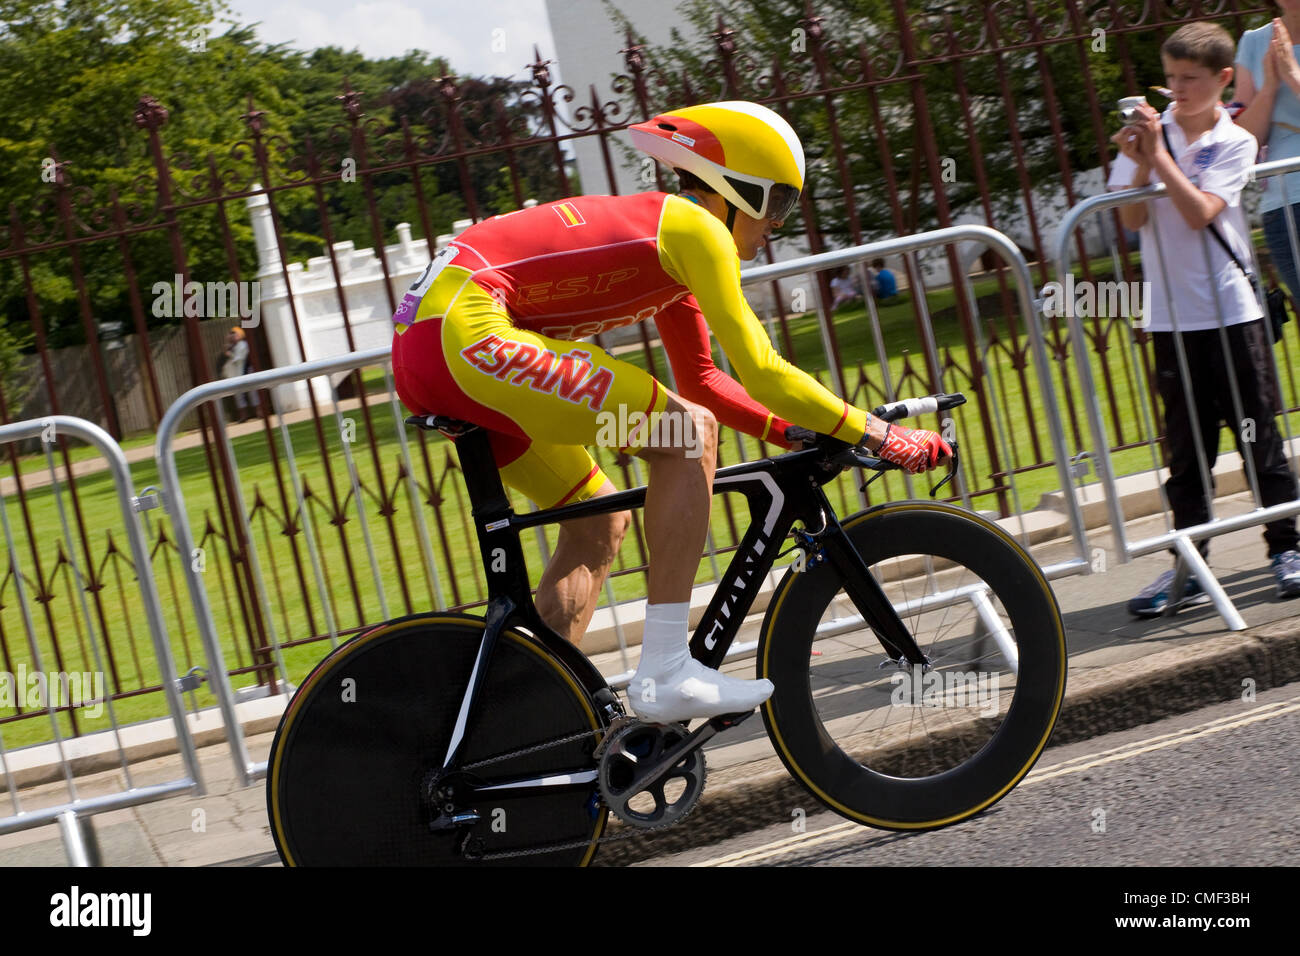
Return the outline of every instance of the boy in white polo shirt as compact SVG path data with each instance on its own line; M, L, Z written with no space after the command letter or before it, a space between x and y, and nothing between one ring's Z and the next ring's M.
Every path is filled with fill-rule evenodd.
M1121 189L1165 182L1165 197L1119 208L1122 222L1129 230L1140 228L1145 280L1151 283L1147 330L1152 332L1159 392L1164 403L1170 474L1166 486L1177 529L1210 520L1192 430L1199 431L1209 470L1217 456L1221 421L1232 430L1240 454L1252 456L1264 507L1296 498L1296 481L1288 467L1274 418L1280 402L1260 306L1243 270L1252 260L1240 197L1258 150L1252 134L1234 124L1219 102L1231 78L1235 49L1231 36L1217 24L1193 23L1180 28L1162 44L1162 63L1174 101L1162 116L1144 104L1142 122L1125 127L1111 139L1121 150L1112 167L1109 187ZM1264 535L1280 598L1300 597L1300 559L1295 519L1291 517L1266 524ZM1171 568L1130 602L1129 611L1138 616L1156 616L1166 609L1175 575ZM1188 396L1180 374L1174 338L1180 335L1189 367L1193 395ZM1207 599L1193 576L1178 602L1199 603ZM1241 408L1234 403L1231 381L1235 373ZM1249 421L1253 423L1254 441L1242 441ZM1224 356L1223 336L1226 332L1232 371ZM1231 250L1231 255L1211 233L1214 229ZM1206 555L1208 542L1198 544Z

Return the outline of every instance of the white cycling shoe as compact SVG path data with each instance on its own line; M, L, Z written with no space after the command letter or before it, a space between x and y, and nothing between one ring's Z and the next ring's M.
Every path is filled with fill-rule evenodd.
M641 720L657 723L686 722L693 718L705 718L753 710L770 697L774 688L772 682L766 679L744 680L730 677L704 665L694 658L686 657L685 661L666 674L643 673L640 669L634 674L627 690L631 706Z

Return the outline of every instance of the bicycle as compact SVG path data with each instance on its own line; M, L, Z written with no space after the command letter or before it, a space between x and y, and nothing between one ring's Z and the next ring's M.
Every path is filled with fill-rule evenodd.
M644 506L644 487L525 515L512 512L483 430L446 418L414 416L406 422L455 436L488 583L485 617L438 611L395 619L358 636L329 653L298 688L279 725L267 765L268 812L277 849L286 865L589 863L601 841L678 823L696 804L705 786L704 742L753 713L708 719L696 729L638 722L585 655L544 625L534 608L519 533L541 524ZM1063 699L1066 670L1064 629L1055 596L1038 566L1005 530L977 515L936 501L910 500L878 505L840 522L822 487L850 466L882 471L892 466L844 442L797 429L787 435L806 442L801 450L717 470L713 492L745 494L752 519L691 640L691 653L710 667L719 667L776 559L795 553L767 608L757 649L756 674L774 681L774 695L759 708L773 746L790 773L830 809L859 823L894 830L930 829L962 821L996 803L1028 773L1049 740ZM881 406L873 413L889 421L961 405L961 395L939 395ZM605 835L610 811L626 824L622 834Z

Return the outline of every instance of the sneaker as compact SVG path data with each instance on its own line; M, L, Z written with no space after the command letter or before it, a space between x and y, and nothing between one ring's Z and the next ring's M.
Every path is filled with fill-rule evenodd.
M1274 556L1271 565L1277 584L1277 594L1279 598L1287 599L1300 596L1300 553L1294 550L1290 550Z
M1176 571L1170 568L1128 603L1129 612L1138 617L1152 617L1162 615L1169 604L1169 592L1172 587ZM1178 604L1203 604L1209 600L1194 576L1188 577L1183 598ZM1296 563L1296 586L1300 589L1300 563Z
M686 722L694 718L705 718L750 711L765 701L773 692L773 684L766 679L744 680L727 676L689 657L682 665L666 675L634 674L627 691L632 708L640 719L655 723Z

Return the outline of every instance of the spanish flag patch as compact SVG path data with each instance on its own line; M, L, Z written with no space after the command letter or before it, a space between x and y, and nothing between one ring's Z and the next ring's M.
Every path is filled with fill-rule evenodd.
M585 224L585 220L572 202L561 202L552 207L568 227L572 227Z

